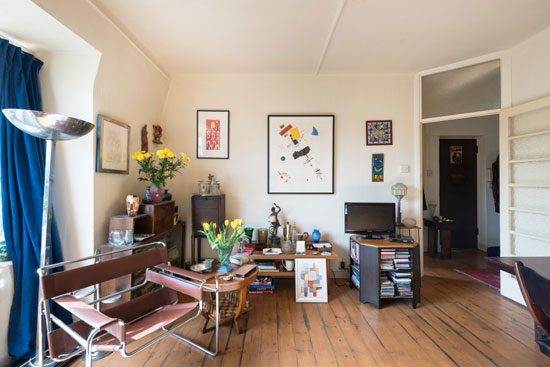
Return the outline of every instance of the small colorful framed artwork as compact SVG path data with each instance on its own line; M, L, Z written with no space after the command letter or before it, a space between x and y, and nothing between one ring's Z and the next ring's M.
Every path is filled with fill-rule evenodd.
M382 153L376 153L372 155L372 182L383 182L384 180L384 154Z
M197 159L229 159L229 110L197 110Z
M366 145L392 145L392 120L381 120L377 121L366 121Z
M463 162L463 146L450 146L450 163L453 164L462 164Z
M328 302L327 279L326 259L298 258L295 261L295 280L296 302Z

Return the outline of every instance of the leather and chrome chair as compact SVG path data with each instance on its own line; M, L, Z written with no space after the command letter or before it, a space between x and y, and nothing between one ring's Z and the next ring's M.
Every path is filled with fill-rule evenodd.
M550 357L550 280L543 277L531 268L524 266L522 262L518 261L514 265L514 269L520 288L528 309L535 321L537 331L535 336L541 352Z
M86 353L86 367L92 367L92 353L99 351L118 351L125 357L133 356L168 336L172 335L212 356L218 353L218 341L219 321L216 317L214 350L210 350L176 333L179 328L200 316L203 311L203 291L211 292L216 301L216 314L219 315L219 284L215 274L204 275L171 266L165 244L161 242L132 247L134 254L97 262L98 258L104 257L109 258L128 249L116 250L77 260L50 265L39 269L41 297L39 304L45 322L49 348L49 358L55 361L63 361L80 354ZM86 302L75 297L75 291L139 271L145 271L145 280L141 283L118 292ZM99 302L144 287L150 282L156 283L156 289L104 311L99 311ZM48 306L50 301L56 302L80 320L68 325L51 313ZM95 260L93 264L54 273L50 270L74 263ZM164 331L140 346L132 349L131 344L160 330ZM185 303L178 303L177 292L193 297L193 301ZM213 278L214 287L205 283ZM54 330L53 324L60 327Z

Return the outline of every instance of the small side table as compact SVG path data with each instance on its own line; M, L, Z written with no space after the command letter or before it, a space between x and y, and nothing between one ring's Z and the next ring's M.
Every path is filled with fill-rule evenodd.
M451 259L451 232L457 228L455 222L437 222L428 219L424 219L424 223L428 228L428 252L430 255L435 257L437 254L437 237L438 232L440 233L441 249L440 259Z

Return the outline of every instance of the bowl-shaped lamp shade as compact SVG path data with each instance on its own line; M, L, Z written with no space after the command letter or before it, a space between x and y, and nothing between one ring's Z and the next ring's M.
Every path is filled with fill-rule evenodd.
M392 191L392 193L396 198L400 199L406 196L407 190L408 189L407 186L402 183L396 183L391 187Z
M61 115L39 111L20 109L3 109L2 111L5 116L11 123L24 132L41 139L58 141L61 140L72 140L85 135L93 129L94 125L86 121Z

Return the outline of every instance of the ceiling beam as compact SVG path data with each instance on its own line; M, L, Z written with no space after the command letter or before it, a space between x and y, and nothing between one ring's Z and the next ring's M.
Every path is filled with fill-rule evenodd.
M338 7L330 29L326 39L324 47L315 72L315 76L319 75L319 73L323 64L327 51L330 46L334 33L340 19L347 0L340 0L340 3Z
M158 60L153 57L148 50L133 37L130 32L126 30L113 15L109 16L107 11L99 4L94 0L87 0L90 5L107 21L139 52L163 77L169 80L172 79L170 75Z

